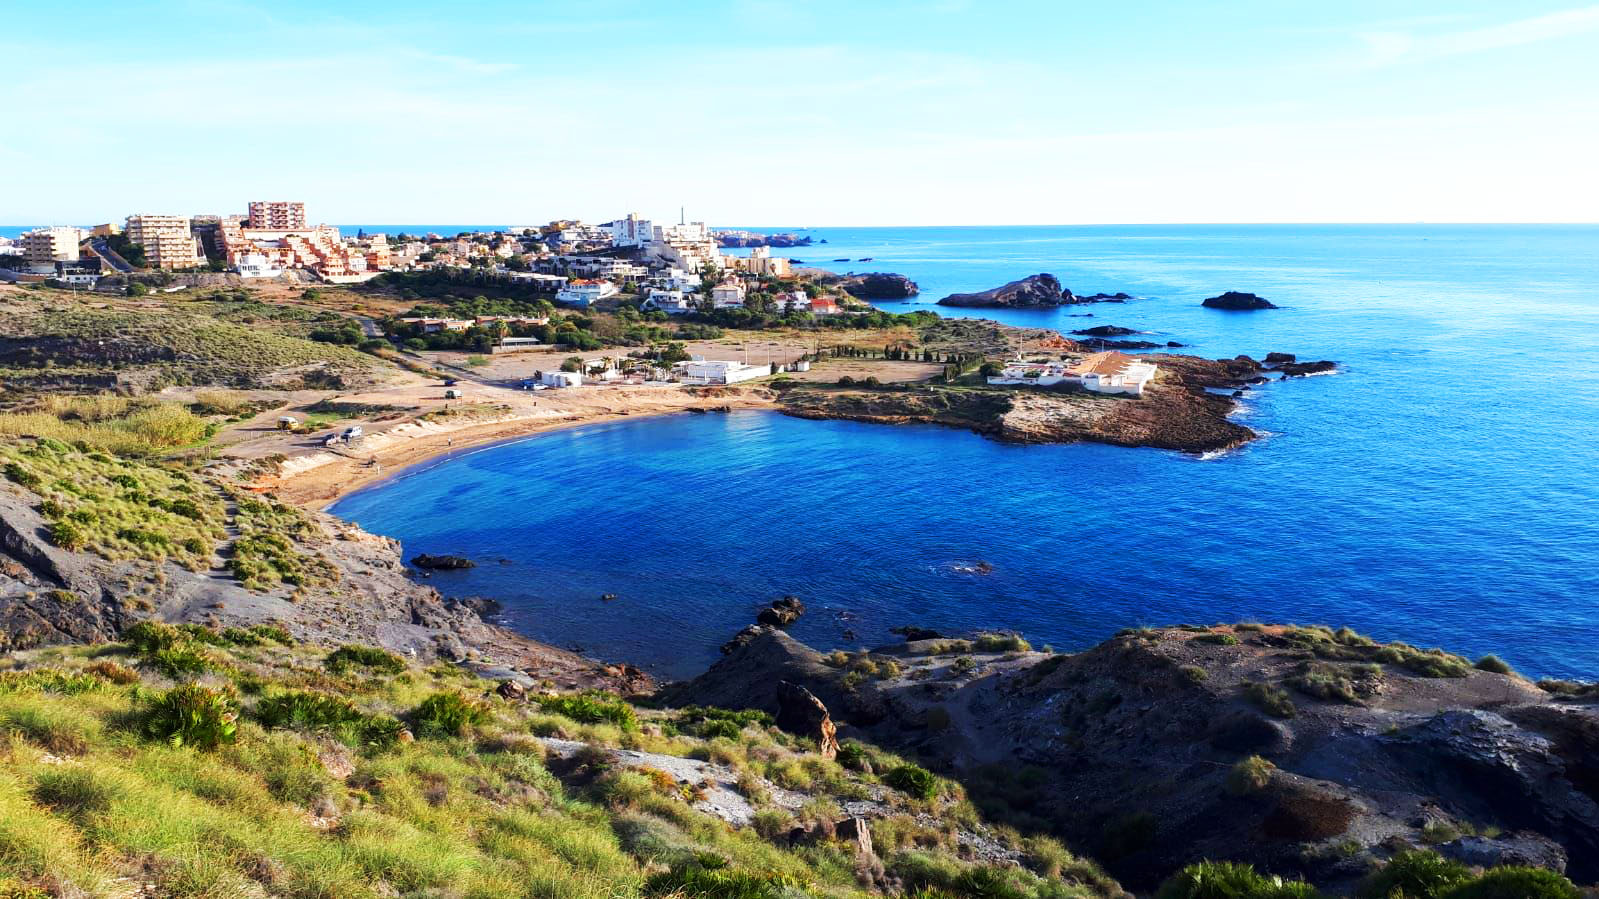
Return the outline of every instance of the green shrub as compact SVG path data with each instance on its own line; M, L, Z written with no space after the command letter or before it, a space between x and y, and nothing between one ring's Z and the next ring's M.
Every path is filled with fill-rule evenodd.
M123 631L122 636L123 641L129 644L137 652L148 655L165 649L169 649L184 641L183 634L176 627L157 620L147 619L136 623Z
M1194 637L1192 641L1220 645L1239 645L1239 639L1230 633L1204 633Z
M636 714L631 706L613 695L600 691L594 690L578 694L537 697L536 701L547 711L564 716L582 723L612 723L630 732L637 729Z
M1156 894L1156 899L1313 899L1317 894L1313 887L1301 881L1285 881L1281 878L1259 874L1252 866L1238 863L1205 861L1186 867L1163 883Z
M353 667L363 667L382 674L398 674L406 669L406 662L398 656L383 649L358 645L345 645L329 654L325 661L325 666L331 671L338 674L346 673Z
M108 659L101 659L88 666L85 671L113 684L124 685L136 683L140 680L138 673L129 667Z
M202 650L190 644L181 644L170 648L160 650L148 656L148 662L155 668L172 679L179 679L199 675L211 669L214 664L213 659Z
M119 792L92 771L82 766L56 766L35 776L33 797L38 803L70 818L79 819L108 810Z
M868 752L865 746L857 741L848 740L841 743L836 754L836 761L845 767L856 770L863 770L868 760Z
M1491 869L1476 880L1456 888L1446 894L1447 899L1581 899L1581 892L1565 877L1547 869L1513 866L1504 866Z
M1397 895L1409 899L1442 899L1450 890L1471 880L1471 872L1461 863L1444 858L1435 852L1427 850L1413 850L1398 853L1388 863L1368 876L1361 885L1357 894L1364 899L1385 899Z
M419 734L428 736L451 737L463 736L470 727L480 724L488 719L487 709L479 702L468 698L459 692L451 691L435 693L424 700L411 714Z
M733 740L738 740L745 726L767 727L773 724L772 716L762 711L751 709L737 711L714 707L689 706L681 709L673 721L682 732L705 739L721 737ZM546 704L545 708L578 720L582 720ZM631 713L632 709L628 707L627 712Z
M204 750L211 750L236 739L239 709L237 697L231 687L214 688L191 683L178 686L147 699L143 711L142 731L149 737L166 741L174 747L188 746Z
M1509 676L1515 672L1510 665L1495 655L1489 654L1478 659L1474 665L1476 669Z
M1226 782L1226 790L1233 795L1240 796L1258 792L1268 785L1276 768L1274 764L1259 756L1251 756L1236 763L1229 772Z
M891 769L883 777L884 783L913 797L925 800L930 800L936 797L940 791L938 779L930 771L917 765L907 763Z
M794 878L774 873L754 874L726 869L726 861L701 854L695 859L673 865L670 870L650 877L644 886L648 896L679 896L697 899L783 899L791 890L802 886Z
M973 641L973 647L976 651L985 652L1026 652L1031 650L1031 645L1019 635L995 633L981 633Z
M77 695L99 689L104 686L104 681L93 673L68 672L50 668L0 672L0 694L28 692L47 692L65 695Z
M290 691L267 696L256 705L253 715L265 726L271 728L285 727L312 730L324 730L349 724L360 720L362 715L351 702L344 698L314 691Z
M1280 688L1263 682L1251 682L1244 687L1244 694L1246 698L1267 713L1280 718L1294 718L1297 710L1286 692Z

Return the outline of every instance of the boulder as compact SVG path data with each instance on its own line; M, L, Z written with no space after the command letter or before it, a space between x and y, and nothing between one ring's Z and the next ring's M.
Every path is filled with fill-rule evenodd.
M1104 302L1109 303L1123 303L1133 298L1132 296L1123 292L1118 292L1113 294L1101 292L1090 295L1082 296L1068 296L1065 301L1068 304L1083 304Z
M860 856L871 856L875 854L869 823L863 817L853 816L837 821L833 826L836 839L848 841L853 844L855 855Z
M839 747L835 725L832 721L826 706L807 688L788 681L783 681L778 684L777 696L779 709L776 719L777 726L791 733L816 740L820 754L827 759L835 759Z
M467 569L475 567L476 563L464 557L455 555L434 555L422 553L415 556L410 560L412 565L420 569L437 570L450 570Z
M895 628L890 632L902 635L907 642L934 639L941 639L944 635L935 630L911 625Z
M1504 865L1540 867L1563 873L1567 866L1567 855L1563 847L1553 840L1531 831L1521 831L1493 839L1479 836L1466 836L1438 847L1440 853L1470 866L1487 868Z
M1052 274L1040 273L986 291L962 294L952 294L939 300L938 305L966 307L1038 308L1059 306L1069 301L1070 294Z
M1101 325L1084 329L1074 330L1071 334L1088 336L1103 337L1123 336L1141 333L1134 329L1111 325Z
M1298 360L1295 354L1291 353L1273 352L1268 352L1265 357L1264 362L1268 365L1276 365L1284 363L1292 363Z
M1233 291L1228 291L1223 294L1205 299L1202 303L1203 307L1233 311L1248 311L1279 308L1274 304L1252 293Z
M516 681L507 679L500 682L496 688L496 693L503 698L510 701L520 701L525 698L526 692L525 688Z
M762 610L757 617L758 622L777 627L787 627L804 614L805 607L802 601L797 597L790 595L773 601L768 608Z

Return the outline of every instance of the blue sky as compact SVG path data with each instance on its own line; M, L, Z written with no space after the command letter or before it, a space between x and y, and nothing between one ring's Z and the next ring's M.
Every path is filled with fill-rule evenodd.
M662 219L686 204L692 217L720 224L860 225L1173 222L1594 221L1599 212L1599 7L1520 2L1054 2L523 2L132 2L80 9L48 4L7 4L0 33L13 115L0 132L0 166L18 173L0 199L0 223L97 223L135 212L241 212L249 199L304 199L313 219L338 223L536 223L563 216L603 221L631 210Z

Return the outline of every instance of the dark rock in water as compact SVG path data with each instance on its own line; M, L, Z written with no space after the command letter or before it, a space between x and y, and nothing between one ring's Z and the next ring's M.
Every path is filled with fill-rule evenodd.
M1109 303L1122 303L1134 298L1123 292L1119 292L1112 294L1102 292L1084 296L1075 296L1068 299L1068 303L1080 304L1104 302Z
M852 296L862 299L894 300L911 298L919 294L919 287L906 276L895 273L866 273L849 275L837 282L841 288Z
M1165 345L1169 348L1180 348L1186 345L1176 341L1168 341Z
M963 294L953 294L938 300L939 305L969 307L1038 308L1059 306L1066 302L1070 294L1052 274L1040 273L985 291Z
M1264 362L1267 365L1276 365L1284 363L1292 363L1298 360L1294 353L1268 352L1265 357Z
M936 630L908 625L892 629L891 633L902 635L907 642L941 638L945 636Z
M787 627L804 614L805 608L803 602L796 596L786 596L772 602L769 608L762 610L757 617L758 622L778 627Z
M791 733L816 740L819 753L825 758L830 760L836 757L839 746L836 734L836 728L824 703L805 687L788 681L778 683L777 696L779 708L775 722L778 727Z
M1303 377L1311 375L1328 373L1336 371L1336 363L1328 360L1321 360L1313 362L1296 362L1284 363L1277 366L1277 370L1281 372L1284 378L1295 377Z
M423 553L414 557L410 560L412 565L420 569L439 570L448 570L467 569L476 567L476 563L471 560L461 556L451 555L434 555Z
M600 600L603 602L609 602L614 601L619 597L614 593L605 593L600 596Z
M1231 395L1235 398L1244 396L1244 391L1240 389L1241 390L1235 390Z
M1274 304L1252 293L1233 291L1229 291L1220 295L1205 299L1202 303L1203 307L1233 311L1247 311L1279 308Z
M468 597L457 600L457 604L466 608L470 609L481 617L485 618L500 614L503 610L503 606L499 601L484 597Z
M1101 325L1084 329L1074 330L1071 334L1078 335L1105 337L1122 336L1141 333L1134 329L1111 325Z

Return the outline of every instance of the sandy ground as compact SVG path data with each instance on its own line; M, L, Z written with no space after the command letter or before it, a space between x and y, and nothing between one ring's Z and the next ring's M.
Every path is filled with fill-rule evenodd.
M273 423L280 414L295 414L289 405L268 411L221 434L222 456L247 460L282 455L281 474L255 482L286 501L312 508L322 508L347 492L444 453L468 447L557 429L633 416L668 414L695 408L761 408L773 405L773 395L758 382L726 388L685 388L677 385L595 386L533 392L463 382L461 400L446 400L438 383L418 379L392 388L332 397L334 402L394 408L341 421L307 435L277 431ZM349 447L324 448L321 438L356 422L361 423L366 435ZM453 414L421 420L417 415L444 410L447 406Z

